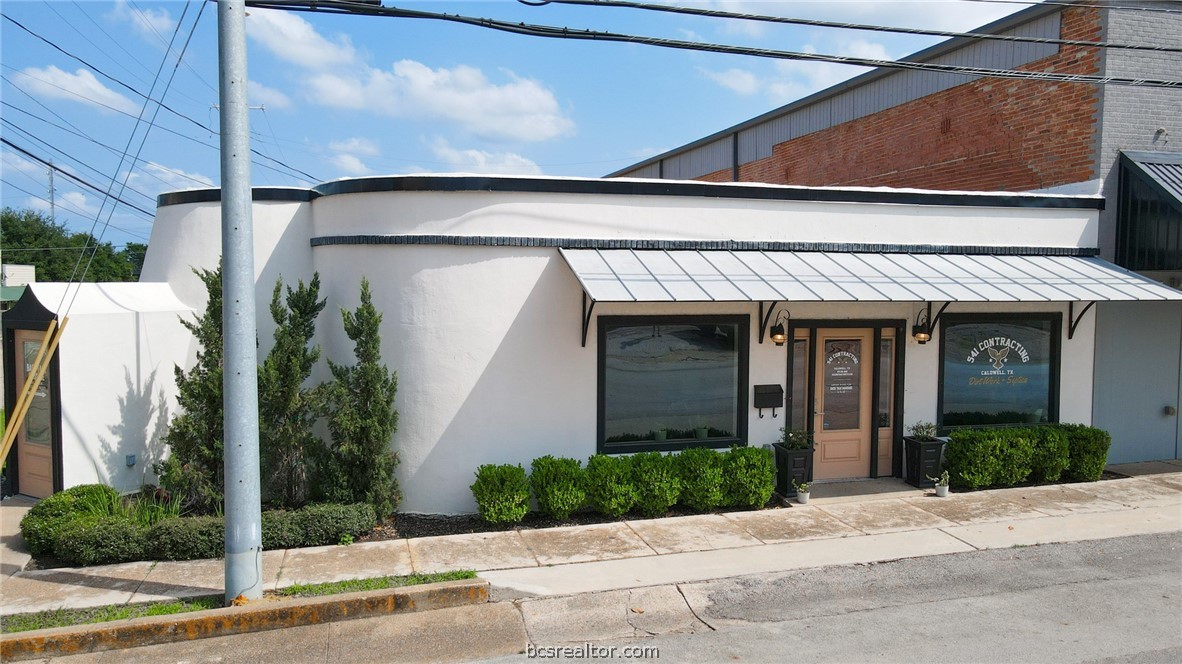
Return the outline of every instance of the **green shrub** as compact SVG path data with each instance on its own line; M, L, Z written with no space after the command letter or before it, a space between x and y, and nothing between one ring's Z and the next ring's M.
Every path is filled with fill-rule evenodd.
M329 504L317 504L309 505L291 513L295 528L302 540L294 546L321 546L338 544L345 535L356 538L371 531L377 522L374 507L366 502L349 505Z
M637 490L632 478L632 469L630 460L626 457L603 455L594 455L588 459L585 475L585 483L588 502L593 510L602 514L613 517L622 516L637 503Z
M755 447L736 447L723 457L724 505L751 507L760 507L766 504L775 490L776 469L772 451Z
M1031 474L1037 434L1029 428L996 429L994 434L999 442L998 447L999 462L995 470L993 484L1000 486L1013 486L1025 481Z
M65 562L82 566L134 561L143 559L145 551L146 529L126 518L106 516L84 516L70 521L58 531L54 546L54 555Z
M1072 482L1095 481L1100 479L1107 461L1107 456L1111 441L1110 433L1096 427L1074 424L1061 424L1056 426L1067 436L1069 452L1069 464L1065 471L1065 479Z
M20 523L21 534L30 552L34 555L43 555L52 552L59 532L61 528L81 515L97 515L90 511L97 505L120 499L118 494L112 487L96 484L76 486L45 498L32 507Z
M723 457L716 450L707 448L689 448L673 457L681 487L680 502L698 511L708 511L718 508L723 502Z
M147 530L145 549L148 557L155 560L190 560L224 557L224 525L222 517L210 516L196 516L161 520ZM265 535L266 514L264 512L264 539Z
M578 460L569 458L556 458L550 455L545 455L532 461L529 479L531 488L541 511L554 519L565 520L574 512L585 504L587 496L585 488L585 474Z
M480 466L476 472L476 481L470 487L482 518L490 523L513 523L521 521L529 510L529 484L524 469L519 465L504 464L500 465L486 464Z
M681 492L681 484L671 456L667 456L657 452L643 452L631 456L632 478L637 490L637 508L643 513L650 516L664 514L671 507L677 503Z
M1037 482L1046 483L1052 483L1059 480L1063 472L1069 466L1069 448L1066 434L1060 427L1042 426L1033 429L1036 435L1036 443L1031 465L1032 466L1031 479Z
M262 545L265 550L279 550L291 548L298 548L303 540L296 518L296 512L284 510L269 510L262 513L261 525Z
M979 431L959 430L953 432L945 446L945 464L950 476L950 485L954 488L964 488L973 489L993 485L998 474L1000 463L1000 442L995 431L985 430Z

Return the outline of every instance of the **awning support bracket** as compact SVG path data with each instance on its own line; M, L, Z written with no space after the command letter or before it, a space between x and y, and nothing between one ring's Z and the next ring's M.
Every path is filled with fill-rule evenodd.
M760 300L759 305L759 311L760 325L758 339L758 343L762 344L764 340L767 328L776 307L781 301L776 301L768 303ZM765 312L765 306L767 307Z
M1079 312L1078 316L1075 315L1075 304L1072 300L1069 304L1069 319L1068 340L1072 339L1076 330L1084 315L1095 305L1095 301L1088 302Z
M926 312L921 312L922 322L926 327L926 331L931 335L935 330L940 318L952 301L946 301L938 310L933 317L932 310L933 303L929 300L926 304Z
M581 347L586 347L587 338L592 314L596 301L588 298L587 293L584 291L582 295L582 336Z

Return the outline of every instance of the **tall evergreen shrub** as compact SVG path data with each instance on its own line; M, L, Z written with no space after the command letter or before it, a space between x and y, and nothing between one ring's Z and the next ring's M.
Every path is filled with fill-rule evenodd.
M327 303L319 298L319 275L315 274L306 286L301 279L294 290L288 285L284 301L281 280L276 280L270 308L276 326L273 345L258 373L261 466L264 492L266 500L288 508L297 507L306 500L310 467L321 444L312 428L321 410L322 391L303 386L320 355L319 345L310 345L315 332L315 320Z
M331 448L321 461L321 487L329 500L346 503L365 502L372 505L379 519L383 520L393 512L401 498L395 474L399 459L397 453L391 449L393 435L397 428L398 414L394 404L397 388L397 375L382 363L380 349L380 328L382 316L373 305L369 281L363 278L361 285L361 303L354 312L341 310L345 332L354 345L356 363L352 365L329 364L334 380L326 388L327 406L329 410L328 427L331 437Z
M180 321L195 337L198 345L196 364L187 372L176 366L177 401L181 411L172 421L163 439L170 450L170 457L154 465L161 484L188 512L211 513L220 508L224 493L223 458L224 425L223 396L223 363L222 270L220 262L216 270L194 269L206 288L208 299L204 312L194 321Z

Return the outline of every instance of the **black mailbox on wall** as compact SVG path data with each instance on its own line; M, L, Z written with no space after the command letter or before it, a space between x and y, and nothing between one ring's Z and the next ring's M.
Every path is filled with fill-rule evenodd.
M759 418L763 417L763 409L768 408L772 409L772 418L778 417L775 410L784 406L784 391L782 386L777 384L770 385L754 385L754 399L753 406L759 409Z

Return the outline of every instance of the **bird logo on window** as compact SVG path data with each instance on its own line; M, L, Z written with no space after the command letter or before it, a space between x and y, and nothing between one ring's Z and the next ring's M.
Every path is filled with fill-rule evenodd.
M993 367L998 370L1002 369L1004 366L1006 358L1010 349L1005 347L998 349L991 347L987 349L993 361Z

